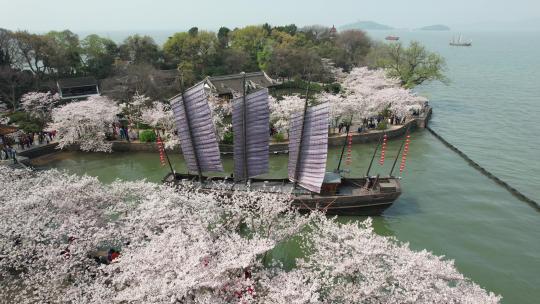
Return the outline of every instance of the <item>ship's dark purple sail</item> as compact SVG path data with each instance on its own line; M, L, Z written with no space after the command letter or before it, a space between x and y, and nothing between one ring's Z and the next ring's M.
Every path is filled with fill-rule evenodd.
M245 96L246 118L244 122L244 110L243 97L238 98L233 100L233 107L232 111L234 140L234 173L235 179L239 180L249 178L269 172L269 116L268 89L262 89ZM247 162L247 170L244 169L245 162ZM246 130L244 135L244 125ZM244 155L245 151L247 155Z
M204 81L186 90L183 95L184 101L181 94L172 99L171 103L181 143L182 152L189 170L193 172L222 172L223 170L218 143L212 118L212 113L208 101L208 96L204 89Z
M309 108L306 112L304 119L303 113L296 113L291 119L291 124L289 134L289 155L288 174L291 181L295 181L304 188L313 192L320 193L326 170L326 166L328 147L328 133L329 111L328 102ZM300 154L298 154L298 150L301 146ZM297 157L299 162L297 167ZM303 122L305 124L302 129ZM303 135L301 134L303 129Z

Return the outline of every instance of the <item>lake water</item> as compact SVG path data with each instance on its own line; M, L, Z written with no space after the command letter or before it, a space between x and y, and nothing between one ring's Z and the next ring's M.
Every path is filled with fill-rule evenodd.
M476 171L426 131L413 133L407 167L403 175L404 193L394 205L374 221L377 232L384 235L392 235L416 249L425 249L454 260L460 271L483 287L504 296L503 303L540 303L540 214ZM463 33L464 37L473 40L472 48L449 47L448 42L455 33L443 32L370 32L372 36L380 39L390 34L398 35L406 42L412 39L417 40L446 58L448 65L447 74L451 81L448 86L436 83L419 87L418 91L430 98L434 111L431 127L477 162L536 201L540 201L540 79L540 33ZM110 154L60 153L40 160L37 164L44 168L60 168L76 173L97 176L106 183L117 178L131 180L143 178L157 183L168 170L159 166L159 155L147 153L127 154L118 153ZM364 174L373 150L373 145L354 145L352 172L356 175ZM286 155L272 157L270 163L273 176L286 176ZM390 156L395 154L400 142L394 140L390 145L385 166L374 165L376 172L387 173L391 165ZM328 169L334 169L338 159L339 149L330 149ZM295 257L295 250L284 248L279 254L286 258ZM177 170L185 170L181 157L172 156ZM225 157L225 169L231 172L232 160Z

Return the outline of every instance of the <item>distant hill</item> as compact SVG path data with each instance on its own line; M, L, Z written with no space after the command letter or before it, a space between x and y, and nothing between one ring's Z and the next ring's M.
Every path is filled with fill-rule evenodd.
M451 28L445 25L438 24L436 25L432 25L419 28L418 30L431 31L449 31L450 29Z
M357 22L343 25L338 29L343 30L353 29L370 30L390 30L395 29L389 26L381 24L371 21L359 21Z

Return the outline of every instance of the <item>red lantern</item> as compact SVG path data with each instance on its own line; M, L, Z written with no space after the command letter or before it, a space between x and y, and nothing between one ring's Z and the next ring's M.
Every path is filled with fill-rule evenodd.
M383 141L381 149L381 154L379 163L381 166L384 165L385 157L385 153L387 145L387 138L388 138L386 134L383 137Z

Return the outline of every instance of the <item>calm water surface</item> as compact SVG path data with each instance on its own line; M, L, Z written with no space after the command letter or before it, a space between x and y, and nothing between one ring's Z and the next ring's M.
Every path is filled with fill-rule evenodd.
M413 136L406 170L403 175L404 193L397 202L380 217L374 219L377 233L395 236L415 249L426 249L454 260L458 269L483 287L502 295L505 303L540 303L540 214L476 171L427 132L415 132ZM540 61L540 33L464 33L465 38L473 39L473 48L452 48L447 45L453 33L437 32L372 32L372 37L381 38L389 34L398 34L405 41L416 39L447 58L450 85L432 84L417 89L430 98L435 111L431 126L449 141L453 143L479 163L535 200L540 201ZM148 153L125 154L121 153L105 154L60 153L38 160L39 167L65 169L73 173L94 175L104 182L110 182L117 178L131 180L144 178L157 183L168 170L159 166L159 155ZM364 175L374 145L354 145L352 172L356 175ZM272 156L270 163L273 177L285 177L287 156ZM286 260L293 258L299 254L293 247L286 247L275 254ZM328 169L335 168L338 158L338 149L331 149ZM375 172L388 173L391 163L388 156L385 166L374 165ZM176 170L186 170L180 156L173 156ZM394 155L400 143L395 141L390 143L388 155ZM225 170L232 171L232 159L225 157Z

